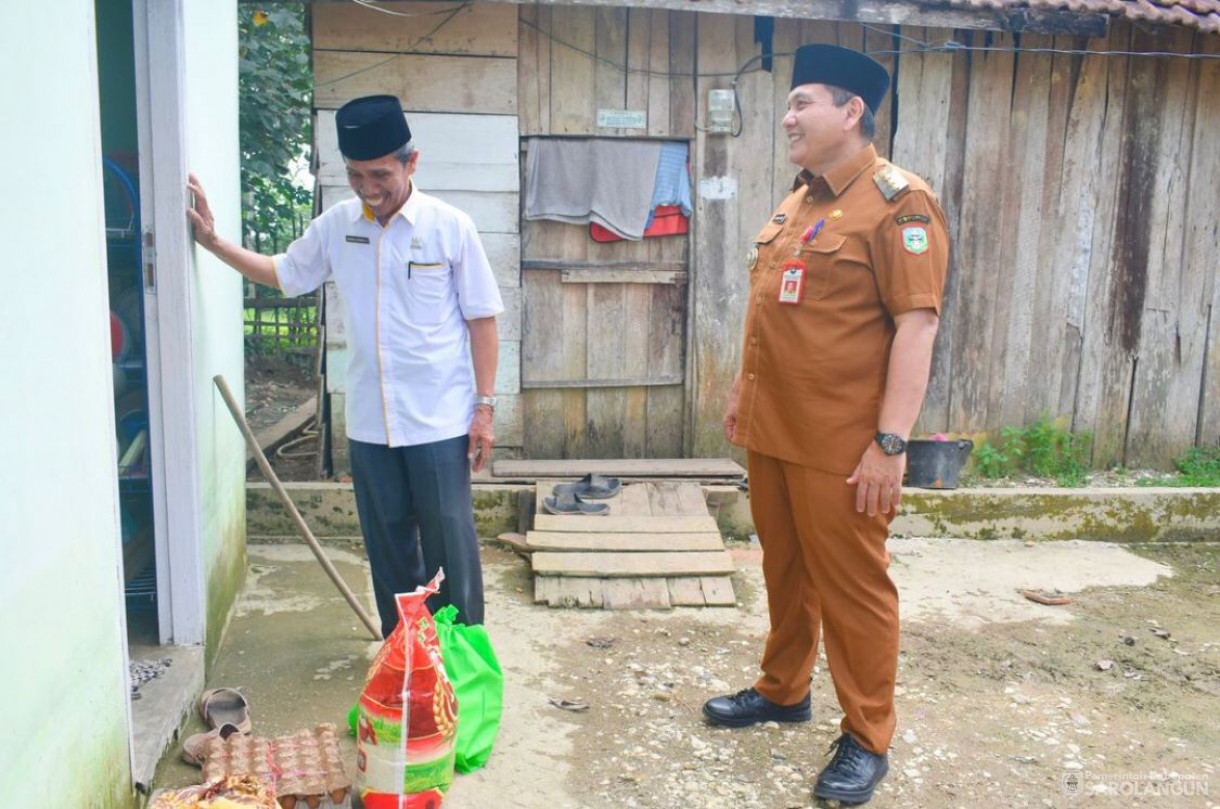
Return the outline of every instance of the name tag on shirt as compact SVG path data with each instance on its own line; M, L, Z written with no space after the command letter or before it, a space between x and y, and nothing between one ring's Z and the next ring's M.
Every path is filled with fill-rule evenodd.
M345 239L347 243L368 244L371 242L368 237L353 235L346 235Z
M805 269L805 263L798 259L791 259L783 263L780 290L778 300L781 304L795 305L800 303L802 298Z

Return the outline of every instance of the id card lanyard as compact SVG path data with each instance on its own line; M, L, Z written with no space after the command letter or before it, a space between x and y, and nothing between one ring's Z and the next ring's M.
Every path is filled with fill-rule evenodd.
M802 235L794 252L794 256L783 263L778 303L789 305L796 305L800 303L803 297L803 291L806 267L804 261L799 258L801 247L813 241L825 225L824 217L807 229Z

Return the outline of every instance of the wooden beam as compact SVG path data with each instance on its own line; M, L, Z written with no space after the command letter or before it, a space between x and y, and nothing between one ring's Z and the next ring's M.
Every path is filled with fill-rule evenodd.
M544 531L530 531L525 540L531 551L612 552L683 552L724 550L724 540L718 532L669 534L657 533L618 533L596 532L583 533Z
M685 285L688 281L688 274L684 272L676 272L664 270L607 270L585 269L566 269L561 271L561 282L566 284L571 283L608 283Z
M615 578L703 576L730 575L736 571L733 559L727 551L712 552L622 554L618 553L583 553L535 552L530 561L537 576L561 576Z
M518 52L518 19L515 9L481 3L458 6L450 2L400 2L378 3L379 11L346 1L342 4L316 4L312 22L312 43L316 50L372 51L386 53L432 53L516 57ZM455 16L450 23L436 27L448 11Z
M535 514L534 525L536 530L545 532L558 531L578 533L702 533L719 531L715 519L709 516L578 516L543 514Z
M661 261L643 262L621 261L591 261L569 260L558 258L528 259L521 262L522 270L546 270L568 272L620 272L624 273L639 272L657 272L682 273L687 270L686 263L678 261Z
M603 608L608 609L669 609L672 605L667 580L662 578L619 578L606 580L603 585Z
M871 2L845 3L838 0L753 0L748 5L736 0L634 0L632 7L665 10L817 20L829 20L886 25L896 25L1043 33L1099 37L1107 35L1109 20L1108 14L1022 9L1001 10L993 9L973 10L925 7L915 3L897 2ZM618 0L487 0L491 2L503 2L544 6L622 6Z
M313 55L314 77L314 106L320 109L336 109L353 98L365 95L386 93L398 96L407 110L443 113L465 113L477 109L481 114L515 115L517 99L517 66L515 58L412 54L389 54L348 51L315 51Z
M297 432L316 416L317 400L311 397L274 424L259 431L255 437L260 448L265 452L269 452ZM247 465L254 461L255 457L252 448L247 448Z
M743 478L747 471L730 458L705 458L701 459L596 459L574 460L497 460L493 462L493 477L530 479L549 478L578 478L589 473L594 473L625 478Z
M521 381L521 388L532 390L562 389L611 388L644 387L652 387L681 385L685 382L683 377L678 375L669 375L656 377L639 377L608 379L550 380Z

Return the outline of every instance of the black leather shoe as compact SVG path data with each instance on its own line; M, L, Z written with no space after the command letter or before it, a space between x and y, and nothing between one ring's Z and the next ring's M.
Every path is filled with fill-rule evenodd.
M808 693L801 702L790 706L782 706L768 700L752 688L727 696L710 699L703 706L703 714L714 723L731 727L743 727L768 721L785 722L802 722L811 720L811 701Z
M888 772L888 756L871 752L861 747L851 735L845 733L830 746L837 749L835 755L827 767L819 774L814 790L814 798L838 800L843 803L859 804L870 800L877 786Z

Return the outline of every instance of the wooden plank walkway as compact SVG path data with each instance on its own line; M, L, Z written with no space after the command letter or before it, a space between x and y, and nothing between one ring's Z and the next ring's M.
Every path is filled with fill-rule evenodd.
M692 481L720 481L745 478L746 470L728 457L707 459L602 459L580 460L519 460L507 459L495 460L492 465L492 480L499 481L545 482L549 478L578 478L589 473L618 477L626 481L637 479L682 478ZM549 487L545 493L550 494Z
M700 484L687 481L653 481L625 484L616 497L602 501L609 507L605 516L547 515L542 504L561 480L543 479L537 482L535 526L526 536L535 575L535 601L555 607L584 607L614 609L668 608L674 606L735 606L736 600L730 577L735 568L707 506Z

